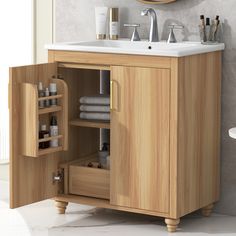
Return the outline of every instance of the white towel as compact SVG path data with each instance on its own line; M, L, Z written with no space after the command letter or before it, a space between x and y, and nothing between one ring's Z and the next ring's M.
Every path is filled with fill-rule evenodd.
M92 113L86 112L82 112L80 113L80 117L81 119L94 120L102 120L109 121L110 119L110 114L108 113Z
M110 105L110 97L107 95L100 95L96 96L85 96L80 98L80 103L83 104L87 104L102 105Z
M110 108L109 106L95 105L81 105L80 107L80 111L91 112L108 112L106 113L110 112Z

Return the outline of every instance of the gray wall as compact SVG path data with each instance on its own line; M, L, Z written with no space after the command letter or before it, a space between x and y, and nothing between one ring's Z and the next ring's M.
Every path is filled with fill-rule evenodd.
M219 14L224 25L224 40L226 44L226 49L223 56L223 73L222 96L222 120L221 153L222 164L221 165L221 199L214 211L229 214L236 215L236 142L228 137L227 132L230 127L236 126L236 26L234 26L236 19L236 0L230 0L225 1L219 0L177 0L177 2L169 5L155 6L158 14L159 25L159 29L162 39L166 39L168 33L167 26L170 22L179 23L185 26L185 31L176 33L178 40L199 40L198 29L199 15L204 14L213 18L217 14ZM121 25L124 23L141 23L140 34L143 39L148 37L149 21L147 17L140 17L140 11L146 6L134 0L68 0L56 0L56 39L58 42L63 41L69 41L90 40L95 38L94 9L95 6L119 6L121 13ZM121 27L121 36L126 37L130 36L131 32Z

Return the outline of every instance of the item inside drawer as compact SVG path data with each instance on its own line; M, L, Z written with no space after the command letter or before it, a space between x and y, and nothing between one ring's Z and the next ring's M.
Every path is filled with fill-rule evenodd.
M110 197L110 171L106 169L102 169L98 161L98 159L97 155L94 155L83 161L80 161L72 163L69 167L69 193L72 194L87 196L105 199L109 199Z

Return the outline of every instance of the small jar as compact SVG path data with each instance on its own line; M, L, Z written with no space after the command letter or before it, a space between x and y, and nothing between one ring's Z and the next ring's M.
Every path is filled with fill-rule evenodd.
M47 131L47 126L45 125L41 125L41 128L39 134L39 139L42 139L49 138L49 131ZM50 144L50 142L48 141L44 142L40 142L39 145L39 149L44 149L49 148Z

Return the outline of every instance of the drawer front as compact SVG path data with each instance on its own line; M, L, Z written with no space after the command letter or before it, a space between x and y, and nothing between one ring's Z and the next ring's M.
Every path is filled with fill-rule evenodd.
M87 196L105 199L109 199L110 197L110 174L108 170L92 168L90 168L79 166L70 166L69 169L69 190L70 194L73 194Z

